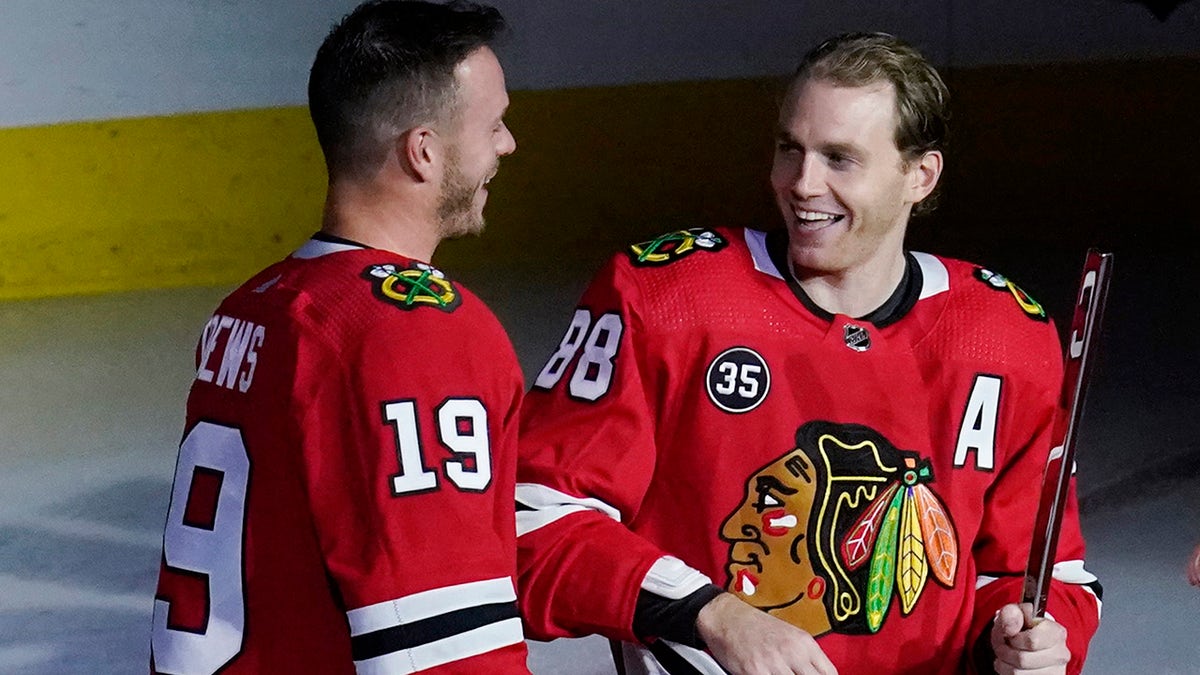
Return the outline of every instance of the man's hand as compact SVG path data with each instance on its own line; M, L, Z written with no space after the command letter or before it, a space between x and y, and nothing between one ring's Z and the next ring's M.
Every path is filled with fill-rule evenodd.
M701 608L696 621L697 631L714 657L724 668L737 675L836 675L837 671L811 635L788 623L759 610L728 593L722 593Z
M1066 643L1067 633L1066 628L1049 618L1033 620L1031 614L1032 608L1029 603L1004 605L998 613L989 639L996 658L994 666L997 675L1064 675L1071 655Z

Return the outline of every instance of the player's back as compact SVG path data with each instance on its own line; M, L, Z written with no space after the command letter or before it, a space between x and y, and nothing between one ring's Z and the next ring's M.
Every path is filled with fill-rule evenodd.
M480 301L427 266L384 252L325 245L326 255L289 258L261 272L222 301L202 331L164 541L164 557L156 603L152 659L159 672L288 673L350 673L357 663L373 672L524 672L525 650L513 602L514 532L511 515L514 450L507 431L523 390L519 367L501 327Z

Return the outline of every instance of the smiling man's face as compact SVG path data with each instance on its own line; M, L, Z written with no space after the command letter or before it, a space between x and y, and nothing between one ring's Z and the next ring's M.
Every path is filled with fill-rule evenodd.
M873 261L895 258L902 251L905 229L913 205L933 190L921 176L922 160L906 162L895 141L898 120L894 86L887 81L863 86L840 86L825 80L811 79L793 83L781 110L771 181L776 200L789 234L789 254L798 274L839 274L870 266Z

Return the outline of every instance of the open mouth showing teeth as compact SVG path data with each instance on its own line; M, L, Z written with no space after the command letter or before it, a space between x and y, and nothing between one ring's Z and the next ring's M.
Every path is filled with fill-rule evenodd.
M797 210L795 214L798 221L803 224L816 225L824 225L839 222L844 218L844 215L824 212Z

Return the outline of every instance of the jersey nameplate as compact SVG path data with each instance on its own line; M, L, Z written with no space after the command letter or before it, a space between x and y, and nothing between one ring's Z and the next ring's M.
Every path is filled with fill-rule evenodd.
M738 414L751 411L761 404L769 391L771 379L769 369L763 357L755 351L746 347L733 347L722 352L710 363L706 375L706 391L712 403L722 410L731 413Z
M378 264L367 267L362 274L363 278L373 282L372 289L376 297L400 309L410 310L425 306L451 312L461 304L461 297L457 290L441 271L424 263L412 262L406 267L398 267L392 264Z
M1047 314L1041 305L1013 282L1002 275L983 268L975 268L974 276L996 290L1006 290L1011 293L1022 310L1033 319L1044 322L1048 321Z
M265 341L265 327L246 320L215 313L204 327L200 342L196 380L213 384L243 393L248 391L252 383L258 360L259 352Z
M662 266L683 258L699 250L715 252L727 246L727 241L717 233L706 228L691 228L672 231L661 235L651 240L631 245L628 252L633 264L637 266Z

